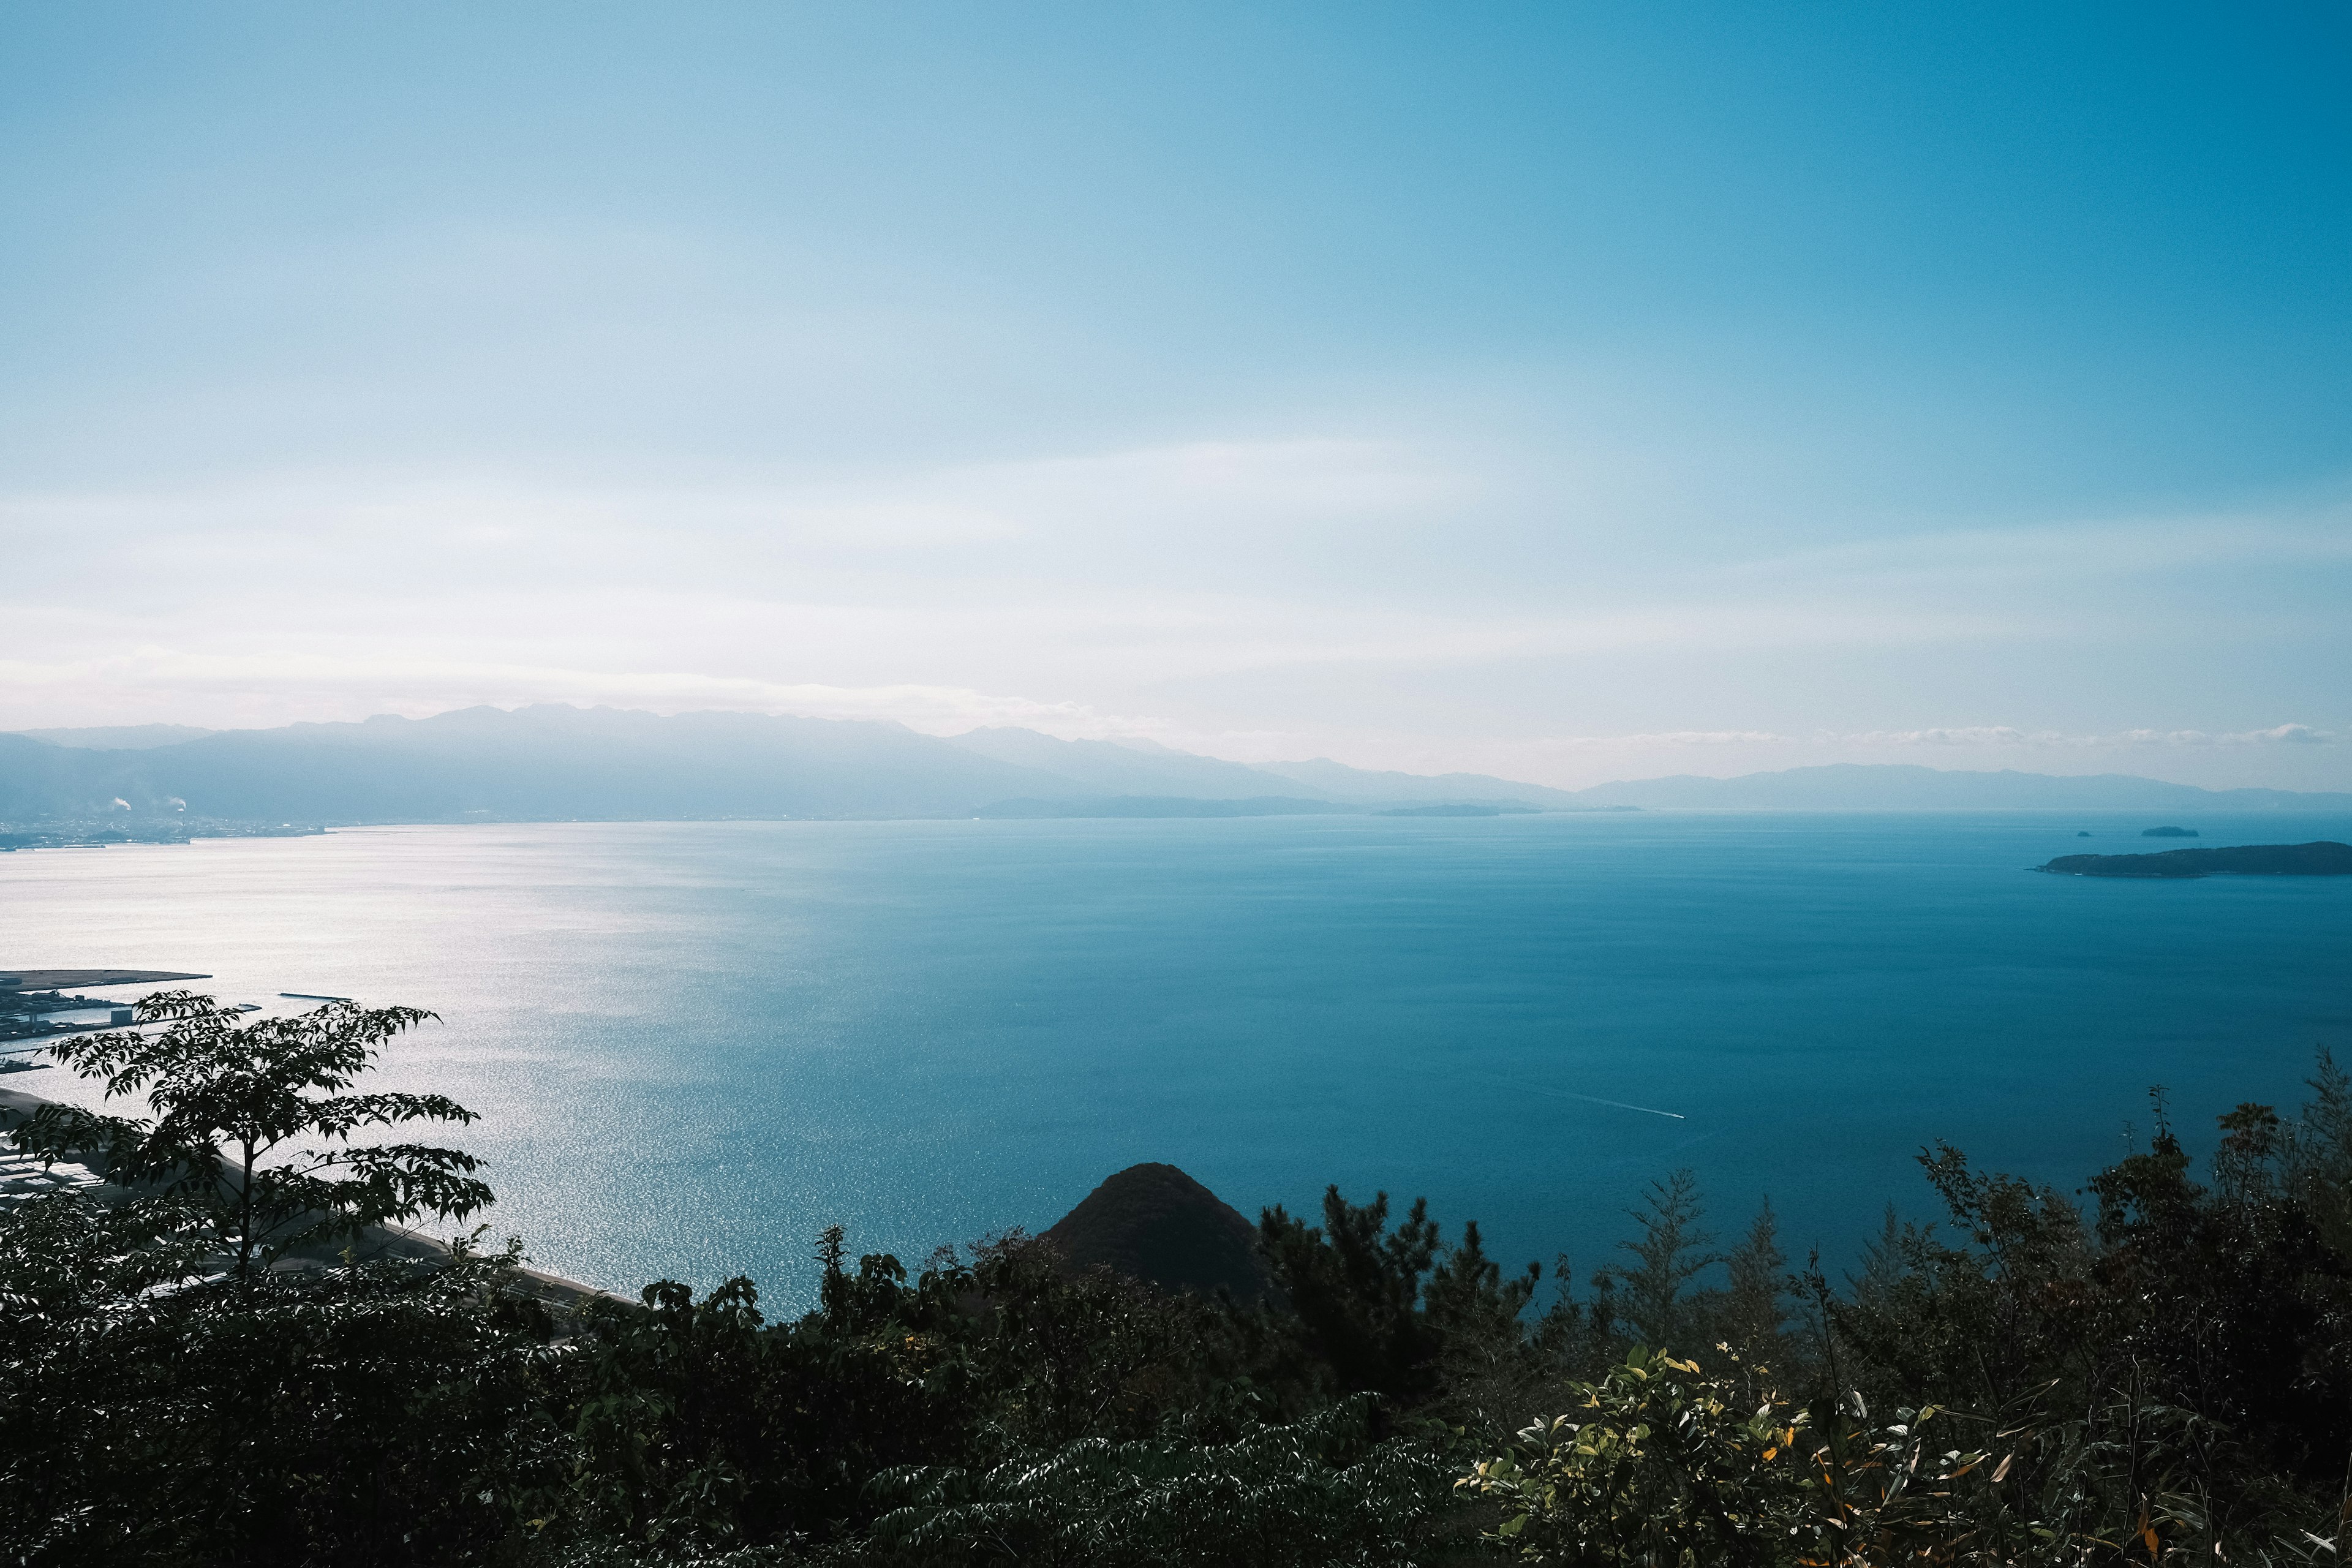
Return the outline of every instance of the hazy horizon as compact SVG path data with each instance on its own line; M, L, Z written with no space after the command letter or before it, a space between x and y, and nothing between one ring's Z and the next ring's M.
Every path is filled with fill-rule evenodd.
M163 723L124 726L58 726L0 732L93 750L148 750L212 736L257 732L314 723L421 722L473 712L520 713L525 710L485 704L421 715L379 713L356 721L295 721L293 726L253 726L208 729ZM1839 766L1927 768L1934 773L1967 775L2010 773L2062 779L2111 778L2209 788L2152 773L2126 773L2110 768L1945 768L1920 762L1801 764L1792 769L1759 769L1735 775L1688 771L1674 774L1647 773L1598 781L1582 788L1671 783L1677 778L1738 779ZM1315 769L1336 762L1328 756L1261 759L1249 762L1171 747L1149 738L1111 736L1102 742L1142 756L1200 760L1264 770L1258 776L1270 785L1296 787L1312 775L1306 772L1286 774L1281 769ZM700 717L804 718L826 716L750 713L738 710L685 710L667 714L612 706L588 708L557 702L537 706L580 713L610 713L619 717L690 718ZM1002 724L930 735L944 741L969 741L991 734L1045 736L1045 731ZM1488 779L1515 785L1540 783L1454 770L1394 770L1434 782L1449 776ZM1160 793L1160 786L1108 788L1103 797ZM909 728L889 720L835 720L842 723L877 723L906 731ZM1358 776L1367 781L1381 776L1381 770L1360 770ZM1185 792L1202 798L1217 798L1214 790ZM1052 768L1051 761L1033 758L1032 764ZM1246 793L1237 783L1224 794ZM999 754L982 747L980 755Z
M2313 790L2352 789L2352 297L2341 264L2352 245L2352 20L2315 4L2225 17L2187 6L1750 13L1307 5L909 13L834 6L185 8L150 3L0 15L0 730L170 723L224 729L549 701L892 720L933 735L1004 724L1258 763L1318 757L1413 773L1474 772L1553 786L1861 761Z

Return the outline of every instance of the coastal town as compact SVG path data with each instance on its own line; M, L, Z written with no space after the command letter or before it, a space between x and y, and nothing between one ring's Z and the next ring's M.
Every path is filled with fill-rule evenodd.
M37 849L85 849L127 845L184 845L202 839L312 837L327 833L327 827L315 824L266 823L172 817L160 820L134 819L118 815L102 817L47 817L17 821L0 820L0 852Z
M133 1023L133 1009L129 1000L90 995L85 992L150 986L209 978L204 974L127 970L0 970L0 1072L30 1071L47 1065L34 1058L34 1049L9 1047L74 1033L127 1026Z

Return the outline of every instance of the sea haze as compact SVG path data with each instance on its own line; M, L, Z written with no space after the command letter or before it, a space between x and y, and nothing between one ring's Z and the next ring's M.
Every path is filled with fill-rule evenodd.
M2148 1121L2147 1089L2161 1083L2194 1147L2238 1100L2294 1100L2316 1046L2352 1044L2352 879L2224 879L2160 884L2036 876L2024 869L2063 852L2142 849L2137 816L1651 814L1449 819L1302 816L1213 820L703 823L380 827L324 836L0 856L0 954L25 966L131 965L208 972L224 998L289 1007L285 990L422 1005L444 1018L394 1050L388 1086L446 1091L484 1114L456 1140L487 1156L502 1202L491 1219L546 1268L625 1290L663 1274L707 1286L743 1271L782 1305L809 1300L815 1231L842 1222L855 1249L922 1255L1009 1226L1044 1228L1111 1171L1145 1159L1176 1163L1241 1208L1314 1205L1324 1185L1429 1198L1449 1232L1474 1216L1507 1261L1570 1252L1581 1276L1606 1260L1644 1183L1685 1163L1700 1171L1718 1230L1734 1230L1769 1192L1790 1254L1848 1259L1889 1200L1924 1215L1927 1193L1910 1157L1930 1139L2071 1189ZM2352 837L2352 819L2275 814L2196 821L2205 845ZM55 1070L9 1079L9 1087L88 1098Z

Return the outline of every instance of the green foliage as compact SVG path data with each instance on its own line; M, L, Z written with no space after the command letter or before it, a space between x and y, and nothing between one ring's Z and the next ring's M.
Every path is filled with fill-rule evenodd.
M1260 1427L1229 1442L1207 1440L1181 1423L1161 1437L1121 1443L1089 1437L1041 1453L1015 1453L983 1469L948 1467L887 1471L876 1479L874 1493L895 1504L871 1531L878 1560L936 1564L1022 1563L1119 1568L1253 1568L1258 1564L1403 1565L1424 1560L1433 1519L1444 1506L1453 1473L1437 1446L1404 1436L1375 1442L1376 1400L1360 1394L1295 1424Z
M1808 1278L1825 1338L1799 1379L1824 1392L1796 1403L1719 1344L1712 1365L1647 1350L1567 1393L1568 1414L1532 1426L1465 1483L1509 1510L1495 1538L1534 1562L1566 1563L2139 1563L2334 1562L2348 1537L2352 1414L2352 1265L2343 1225L2352 1169L2352 1087L2324 1054L2299 1118L2248 1103L2221 1117L2211 1185L2200 1185L2160 1109L2151 1144L2094 1179L2095 1218L2053 1189L1974 1169L1955 1150L1932 1149L1921 1163L1949 1218L1947 1226L1888 1224L1842 1297L1814 1269ZM1752 1345L1784 1336L1769 1209L1727 1261L1727 1291L1687 1290L1703 1237L1685 1183L1654 1186L1626 1288L1636 1324L1714 1328ZM1874 1399L1896 1409L1894 1423L1874 1427L1865 1415Z
M183 1283L199 1274L205 1255L202 1244L191 1238L202 1221L171 1200L146 1199L100 1205L68 1191L33 1198L8 1213L0 1226L0 1315L26 1332L42 1321L67 1321Z
M200 997L151 1000L159 1037L82 1037L60 1054L117 1092L150 1095L152 1121L45 1112L18 1139L52 1154L95 1147L133 1187L47 1196L0 1212L0 1562L47 1568L94 1563L484 1563L526 1568L1047 1563L1341 1565L1490 1560L1703 1568L2333 1563L2347 1541L2352 1389L2352 1085L2324 1056L2299 1116L2249 1103L2221 1118L2221 1146L2204 1182L2160 1112L2150 1144L2093 1179L2085 1204L1934 1149L1922 1161L1947 1220L1888 1226L1842 1290L1813 1267L1792 1281L1769 1204L1727 1253L1715 1250L1688 1172L1651 1185L1625 1256L1580 1300L1562 1258L1540 1312L1538 1268L1507 1274L1470 1224L1452 1247L1420 1201L1392 1227L1387 1195L1359 1206L1328 1191L1318 1226L1269 1209L1258 1235L1276 1295L1258 1305L1162 1293L1104 1270L1073 1272L1018 1233L908 1266L819 1237L817 1310L776 1321L747 1279L700 1294L672 1281L554 1313L530 1293L515 1250L416 1264L292 1265L289 1248L406 1213L463 1214L488 1197L457 1151L352 1147L360 1130L466 1114L442 1099L352 1092L377 1049L425 1014L341 1008L248 1027ZM1792 1333L1790 1291L1810 1298Z
M504 1288L511 1260L465 1257L444 1268L384 1263L299 1277L269 1274L191 1281L176 1235L151 1213L116 1211L68 1194L37 1200L0 1218L0 1337L8 1367L0 1397L0 1560L21 1564L275 1563L400 1563L457 1561L487 1552L514 1527L507 1500L557 1463L530 1393L549 1332L544 1314ZM62 1273L58 1246L87 1268L73 1289L43 1288ZM121 1249L148 1236L162 1243L152 1251Z
M1692 1283L1702 1274L1723 1259L1710 1248L1714 1237L1699 1226L1700 1208L1696 1173L1685 1168L1648 1185L1643 1206L1628 1213L1640 1227L1640 1235L1619 1245L1636 1260L1633 1268L1617 1270L1616 1279L1623 1291L1622 1310L1635 1335L1646 1344L1690 1343L1696 1337L1698 1306L1688 1299Z
M457 1150L415 1144L358 1145L350 1141L362 1130L425 1121L470 1121L473 1114L442 1096L346 1093L392 1037L433 1016L414 1008L367 1009L334 1003L299 1016L244 1022L237 1011L190 992L151 994L138 1005L139 1022L169 1025L152 1036L134 1030L66 1037L47 1050L81 1076L103 1079L109 1099L144 1093L155 1114L151 1121L100 1115L66 1105L46 1105L12 1134L19 1149L47 1159L97 1155L116 1184L161 1189L196 1218L241 1277L292 1247L353 1234L368 1226L424 1215L461 1218L490 1202L488 1186L471 1176L479 1163ZM292 1140L324 1139L327 1146L295 1149Z
M1817 1431L1809 1415L1770 1389L1766 1373L1708 1377L1696 1363L1639 1349L1599 1380L1576 1385L1569 1412L1522 1430L1519 1444L1477 1464L1461 1486L1502 1502L1507 1512L1494 1537L1528 1562L1612 1568L1664 1563L1860 1564L1948 1556L1969 1531L1952 1488L1984 1463L1982 1454L1935 1450L1928 1431L1940 1411L1900 1412L1896 1425L1868 1426L1858 1403Z
M1475 1223L1467 1226L1460 1247L1447 1249L1423 1200L1416 1200L1402 1225L1388 1230L1389 1197L1381 1192L1369 1205L1349 1205L1334 1185L1325 1194L1322 1227L1309 1226L1276 1205L1263 1215L1258 1245L1287 1307L1281 1317L1294 1352L1285 1370L1304 1383L1346 1394L1371 1392L1410 1404L1427 1402L1472 1367L1491 1367L1521 1346L1520 1318L1540 1276L1539 1265L1507 1282L1486 1254Z
M1417 1200L1405 1220L1393 1233L1388 1229L1389 1198L1381 1192L1370 1205L1349 1205L1335 1185L1327 1190L1319 1230L1275 1205L1262 1217L1259 1244L1275 1281L1296 1317L1306 1363L1328 1367L1339 1389L1349 1392L1378 1391L1409 1397L1427 1391L1437 1350L1416 1310L1422 1283L1442 1247L1439 1228L1428 1216L1426 1200Z
M1066 1275L1045 1251L1016 1236L935 1259L912 1279L895 1258L869 1254L852 1269L839 1232L821 1239L821 1309L794 1323L765 1323L750 1281L734 1280L698 1300L682 1285L648 1286L640 1310L600 1302L576 1325L558 1398L579 1459L572 1484L545 1502L541 1537L575 1549L614 1541L655 1554L714 1554L760 1542L826 1541L862 1529L887 1507L869 1489L877 1474L931 1467L974 1467L1083 1442L1136 1443L1187 1415L1196 1435L1226 1439L1261 1426L1242 1369L1263 1333L1218 1304L1163 1296L1108 1272Z
M1740 1244L1725 1258L1729 1283L1722 1302L1721 1327L1726 1342L1743 1357L1779 1364L1788 1314L1784 1300L1789 1283L1788 1260L1779 1245L1777 1218L1767 1199Z

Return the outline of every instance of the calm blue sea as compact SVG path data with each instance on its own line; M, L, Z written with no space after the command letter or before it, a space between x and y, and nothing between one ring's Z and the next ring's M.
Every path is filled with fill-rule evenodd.
M281 1005L279 991L338 994L434 1007L445 1020L396 1048L390 1079L452 1093L484 1117L461 1141L490 1159L499 1231L519 1233L542 1267L623 1289L664 1274L707 1285L746 1271L783 1304L808 1300L815 1231L842 1222L855 1247L908 1258L1012 1226L1042 1227L1128 1163L1175 1162L1241 1208L1315 1205L1325 1184L1428 1198L1448 1228L1474 1216L1503 1256L1605 1263L1645 1182L1685 1164L1699 1172L1718 1228L1736 1231L1769 1193L1790 1251L1847 1259L1889 1202L1926 1212L1915 1152L1945 1138L1986 1163L2073 1186L2148 1122L2147 1089L2158 1083L2200 1145L2215 1113L2245 1098L2294 1103L2316 1047L2352 1047L2352 879L2230 879L2151 884L2030 876L2053 853L2142 848L2139 816L1648 815L1468 819L561 825L365 829L313 838L0 855L0 963L202 970L225 998ZM2352 837L2352 820L2197 819L2204 845ZM53 1070L6 1081L54 1096L73 1087Z

